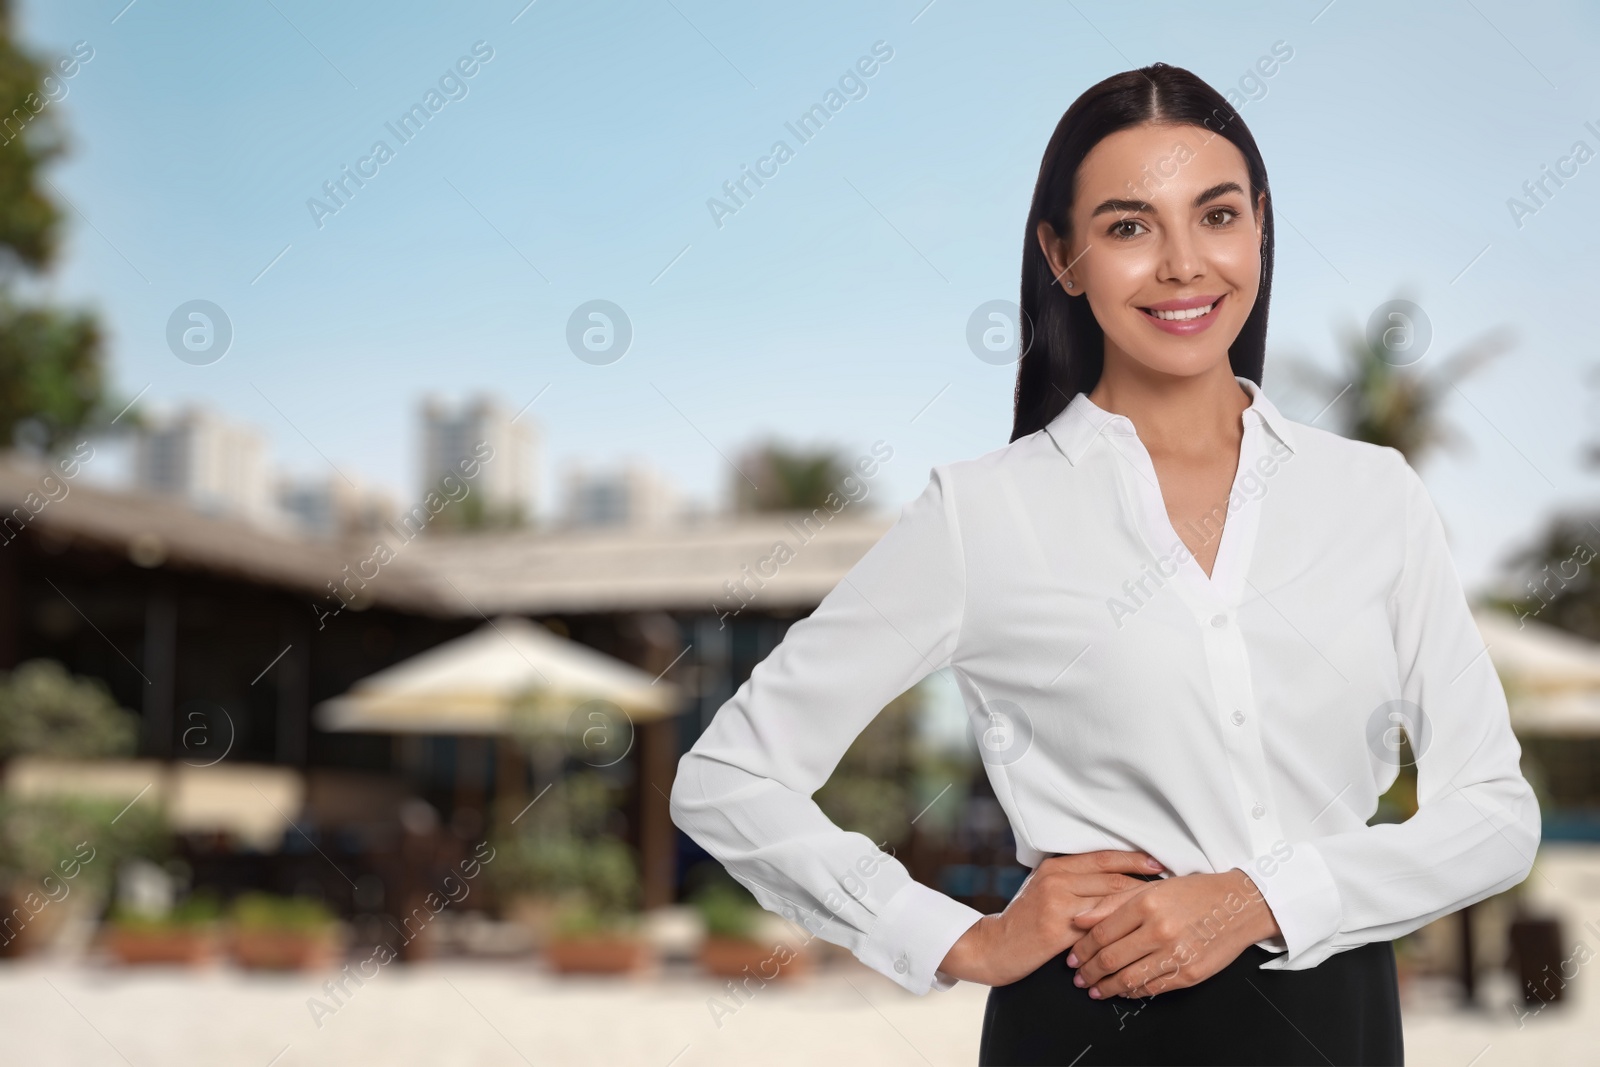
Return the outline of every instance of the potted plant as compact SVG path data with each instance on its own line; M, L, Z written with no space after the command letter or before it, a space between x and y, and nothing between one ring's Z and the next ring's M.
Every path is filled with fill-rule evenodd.
M736 978L749 974L765 980L781 977L793 977L810 972L810 956L787 945L764 942L757 937L765 913L743 887L718 881L697 892L693 901L707 929L698 953L699 964L709 973L717 977Z
M233 907L233 955L241 967L266 969L317 969L332 965L338 946L338 923L329 909L319 901L302 897L281 897L258 892L240 895Z
M0 797L0 957L24 955L51 944L72 914L99 915L119 862L133 855L159 856L167 840L162 819L152 806L125 808L123 802L77 796Z
M551 937L545 947L545 955L552 968L559 973L616 974L634 972L646 967L654 960L651 946L641 935L637 916L608 910L599 906L586 895L581 893L570 896L557 910Z
M220 944L222 907L214 895L197 892L162 915L154 915L119 906L114 908L107 922L105 943L112 956L125 965L155 963L197 965L210 962L216 957Z
M582 888L583 843L568 835L523 835L497 838L494 843L496 860L488 872L500 902L502 917L519 924L528 931L534 951L541 951L554 935L556 918L564 895L569 895Z
M494 834L495 862L488 872L503 916L528 930L534 951L543 951L555 935L559 913L576 909L575 899L587 893L598 897L603 911L616 892L606 890L605 880L620 881L625 896L631 879L631 854L607 833L607 827L622 801L618 786L599 770L575 770L550 785L536 806L524 811ZM569 915L567 925L571 930L577 920Z
M551 967L560 973L621 973L639 970L653 962L655 952L643 936L635 909L639 880L632 851L620 840L604 837L576 843L575 886L565 894L556 913L553 932L544 949Z
M0 937L0 956L22 955L51 943L73 912L98 914L117 864L128 855L159 852L166 838L152 804L141 805L118 818L126 802L64 795L58 796L0 796ZM118 706L103 681L72 674L56 661L38 659L0 673L0 773L14 758L37 757L77 760L132 755L136 745L138 717Z

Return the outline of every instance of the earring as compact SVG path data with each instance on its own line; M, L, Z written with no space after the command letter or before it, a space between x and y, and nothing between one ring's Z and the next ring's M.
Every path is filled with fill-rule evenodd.
M1070 289L1074 287L1074 283L1070 280L1065 283L1066 288Z

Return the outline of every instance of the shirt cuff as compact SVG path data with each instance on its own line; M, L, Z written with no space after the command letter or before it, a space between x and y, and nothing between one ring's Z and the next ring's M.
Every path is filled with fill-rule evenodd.
M1342 904L1337 885L1321 853L1310 842L1300 842L1288 847L1287 856L1281 851L1266 853L1255 858L1244 870L1257 886L1280 928L1282 948L1288 954L1275 962L1291 969L1307 950L1338 932L1342 919Z
M944 894L913 880L894 893L876 919L857 956L863 964L887 976L912 993L923 995L932 989L947 990L958 981L936 970L954 943L985 914Z

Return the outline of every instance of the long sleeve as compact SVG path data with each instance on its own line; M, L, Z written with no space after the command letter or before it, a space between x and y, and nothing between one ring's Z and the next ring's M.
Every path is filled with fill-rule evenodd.
M1474 621L1450 555L1441 519L1421 480L1399 452L1392 449L1404 487L1405 544L1402 571L1387 603L1404 703L1397 705L1416 755L1418 810L1403 823L1377 825L1291 843L1279 856L1259 856L1248 870L1280 925L1287 952L1262 966L1272 969L1308 969L1338 951L1374 941L1391 940L1521 882L1529 874L1541 836L1540 812L1533 791L1519 770L1520 746L1512 731L1505 693Z
M752 892L761 906L799 923L816 936L849 949L861 961L916 994L951 987L955 981L936 971L949 949L982 913L912 879L904 865L864 835L832 824L813 799L858 734L897 696L952 659L964 613L966 572L958 518L945 472L935 467L928 485L809 616L791 625L784 638L716 714L704 733L680 760L669 803L673 820Z

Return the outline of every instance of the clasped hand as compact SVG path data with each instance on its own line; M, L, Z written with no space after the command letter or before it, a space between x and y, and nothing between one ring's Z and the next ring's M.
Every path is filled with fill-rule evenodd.
M1073 982L1095 998L1114 996L1142 997L1197 984L1223 969L1252 943L1281 932L1253 881L1239 868L1225 872L1177 876L1149 883L1117 900L1112 896L1073 918L1073 925L1085 931L1069 952L1067 964L1078 969Z
M1156 873L1163 867L1146 853L1105 850L1046 858L1034 870L1003 912L981 918L950 949L938 970L949 977L994 986L1012 984L1071 948L1068 964L1078 969L1077 981L1093 996L1145 996L1197 983L1221 970L1250 944L1281 932L1251 878L1237 868L1218 874L1194 874L1147 882L1121 872Z

